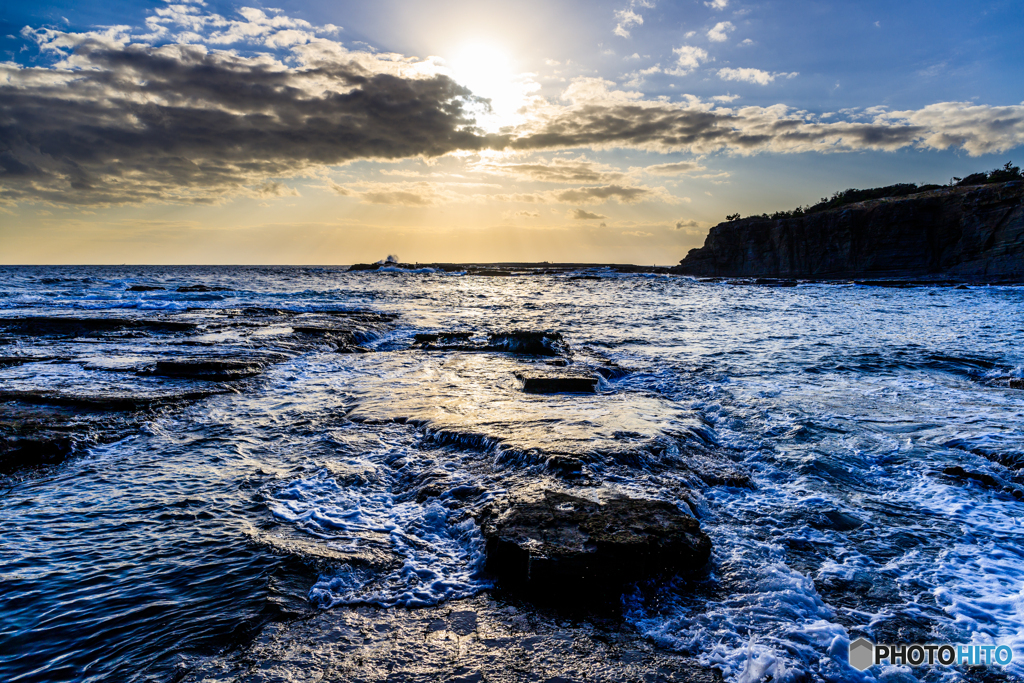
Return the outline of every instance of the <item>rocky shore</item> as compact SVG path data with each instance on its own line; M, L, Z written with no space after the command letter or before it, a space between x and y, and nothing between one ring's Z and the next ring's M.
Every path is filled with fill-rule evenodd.
M359 343L385 331L391 316L376 313L344 310L304 313L266 308L196 309L185 313L110 317L88 315L0 317L0 368L7 368L0 389L0 475L10 475L60 463L72 455L94 445L115 441L136 432L147 420L217 394L245 392L251 386L245 382L260 375L267 367L320 347L343 353L360 351Z
M218 394L259 392L258 377L273 365L315 349L344 353L373 353L363 346L393 328L393 316L365 311L332 310L308 313L266 308L196 309L178 314L123 317L25 315L0 318L0 363L8 369L0 395L0 474L22 476L35 469L57 465L85 448L130 436L156 417ZM617 439L604 443L588 430L578 435L525 433L518 438L485 417L477 432L466 422L453 429L430 415L391 416L392 421L417 424L434 447L465 446L484 448L480 466L487 470L489 457L524 468L540 466L547 475L543 488L527 480L484 508L472 502L485 491L471 487L460 492L486 537L487 568L501 586L528 600L591 610L616 609L623 588L638 580L698 572L710 558L711 542L683 498L683 509L669 502L623 497L599 500L569 493L579 485L592 486L601 480L595 468L608 456L628 467L648 468L651 454L665 447L653 441L624 448ZM595 365L575 362L568 340L558 331L511 328L487 332L423 332L387 348L405 353L468 352L500 375L515 379L522 394L590 394L599 402L601 381L625 372L613 363ZM696 486L745 483L741 473L723 477L704 462L691 461ZM414 494L421 504L435 499L450 487L441 473L427 472ZM380 419L356 411L350 417L355 421L371 422Z
M701 277L793 278L823 280L846 279L932 279L979 283L1024 281L1024 180L1011 182L935 189L907 196L875 199L809 214L777 219L754 217L726 221L712 228L702 248L692 250L671 272Z

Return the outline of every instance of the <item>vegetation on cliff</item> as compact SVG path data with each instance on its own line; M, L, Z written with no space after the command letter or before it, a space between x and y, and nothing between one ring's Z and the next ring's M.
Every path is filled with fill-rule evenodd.
M751 215L747 217L774 220L798 217L830 210L846 205L871 200L902 197L943 188L943 186L931 184L919 185L912 183L901 183L883 187L867 189L850 189L835 192L831 197L822 198L819 203L805 207L801 206L789 211L779 211L772 214ZM1024 179L1020 168L1008 161L1003 167L987 172L974 173L963 178L955 177L949 182L949 187L958 187L999 183ZM741 218L739 213L727 215L726 220L731 222Z

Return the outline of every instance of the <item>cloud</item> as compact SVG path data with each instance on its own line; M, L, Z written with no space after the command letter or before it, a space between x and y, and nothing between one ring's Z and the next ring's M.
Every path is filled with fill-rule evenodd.
M627 74L624 78L628 79L623 83L627 87L639 87L641 83L645 80L645 77L662 71L659 63L648 68L636 71Z
M726 8L728 4L728 0L712 0L709 2L705 2L704 4L709 7L716 10L722 10Z
M878 124L905 125L923 129L919 142L920 147L938 150L961 148L972 156L999 153L1024 144L1024 105L996 107L965 102L946 102L926 106L922 109L881 113L875 120Z
M663 153L679 152L705 154L722 150L748 155L761 152L789 153L879 150L890 151L910 147L941 150L961 148L974 156L1002 151L1024 145L1024 104L999 107L966 103L941 103L914 110L887 113L884 109L865 114L866 121L821 122L784 105L719 109L694 97L680 103L641 100L628 93L608 91L609 83L591 79L587 88L579 91L571 106L549 110L510 140L510 148L519 151L567 148L630 148ZM858 112L846 113L853 119Z
M669 194L662 188L654 188L642 186L629 186L613 184L604 186L584 186L570 189L531 193L497 194L480 195L480 199L513 202L538 203L588 204L603 203L612 200L625 204L631 204L643 201L658 201L675 203L681 200Z
M428 190L419 191L393 190L389 191L366 192L361 195L363 201L370 204L415 206L431 206L440 203L437 196Z
M554 192L552 196L558 201L569 203L579 203L602 202L614 199L621 203L634 203L648 199L663 198L662 194L646 187L635 187L616 185L584 187Z
M727 40L727 34L735 30L735 26L730 22L726 21L717 23L714 27L707 32L708 38L713 42L723 42Z
M708 61L708 54L706 50L698 47L684 45L672 50L678 56L677 61L677 67L673 70L667 70L666 73L670 75L683 76L698 68L701 63Z
M785 73L770 73L762 70L751 68L723 68L718 71L719 77L724 80L746 82L762 85L766 85L772 82L777 78L784 78L791 79L799 75L799 72Z
M515 217L528 218L540 218L540 212L521 211L517 211L514 215Z
M625 174L608 166L591 162L583 158L569 159L556 158L548 161L537 163L486 164L478 168L487 172L515 177L538 182L557 183L609 183L621 180Z
M616 10L614 14L617 24L613 32L614 34L624 38L630 38L629 27L643 25L643 17L633 10L637 8L653 8L656 3L652 0L631 0L629 7L621 10Z
M695 162L678 162L648 166L643 169L646 173L657 175L677 175L690 174L701 171L706 170L704 167Z
M653 233L642 231L636 230L634 231L624 231L621 233L622 235L638 237L648 237L653 236Z
M687 234L699 236L704 235L707 231L707 225L692 219L680 219L674 226L675 230L680 230Z
M722 151L743 154L918 149L961 149L974 156L995 153L1024 145L1024 105L995 106L961 102L936 103L916 110L889 111L882 107L840 111L828 120L782 105L727 108L686 95L681 102L653 99L600 78L576 78L558 100L532 99L526 123L495 136L482 134L469 111L481 105L472 93L445 76L433 61L369 51L355 52L319 35L323 31L269 10L246 11L239 22L202 14L193 4L159 7L148 30L188 35L192 43L148 44L124 26L77 34L45 29L23 31L52 64L39 67L0 62L0 205L34 202L80 205L106 205L151 202L217 203L235 196L278 196L295 188L294 179L358 160L390 160L470 152L622 148L698 155ZM593 185L544 193L479 196L508 201L560 202L676 200L659 188L631 187L619 171L581 159L491 166L490 171L535 181ZM327 189L379 203L423 206L449 200L447 193L407 187L356 188L326 184ZM720 78L763 84L797 75L748 69L719 69ZM696 68L709 59L705 50L684 45L676 50L679 70ZM217 50L194 42L231 34L254 49ZM306 31L305 43L286 31Z
M643 17L630 9L624 9L615 11L615 17L617 24L613 32L614 34L624 38L630 38L629 28L635 26L643 24Z
M256 187L253 191L256 196L264 198L290 196L302 196L295 188L289 187L278 181L268 181Z
M457 150L476 150L495 145L477 131L464 108L472 94L444 75L410 78L372 71L352 57L289 68L264 56L246 57L192 45L149 46L88 40L74 46L70 56L75 66L45 68L0 64L0 106L5 133L0 138L0 196L6 201L29 199L76 204L110 204L158 200L213 201L268 179L294 176L310 168L361 159L395 159L416 156L435 157Z
M711 99L717 102L730 103L740 98L740 95L721 95L719 96L713 96Z
M607 218L606 216L599 214L588 212L582 209L576 209L569 212L569 217L575 220L599 220Z

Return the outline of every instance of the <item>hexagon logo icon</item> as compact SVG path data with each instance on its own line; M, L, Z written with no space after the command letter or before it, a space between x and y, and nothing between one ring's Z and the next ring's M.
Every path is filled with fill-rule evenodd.
M859 671L864 671L874 664L874 644L864 638L859 638L849 644L849 662L852 667Z

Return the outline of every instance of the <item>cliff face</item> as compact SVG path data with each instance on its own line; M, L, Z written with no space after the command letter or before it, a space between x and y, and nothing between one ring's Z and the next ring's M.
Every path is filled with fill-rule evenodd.
M711 229L702 249L693 249L673 272L698 276L808 278L817 279L845 278L936 277L977 281L1024 280L1024 182L1015 181L999 184L935 190L906 197L874 200L795 218L777 220L750 218L720 224Z

